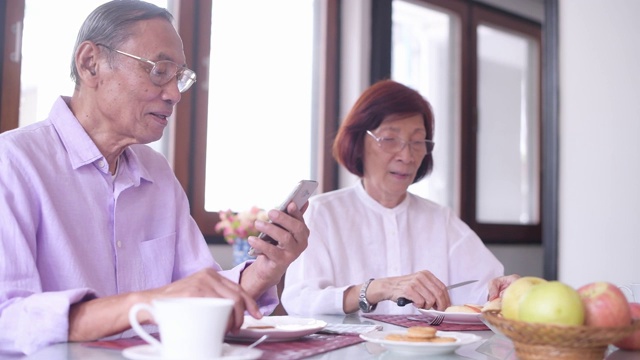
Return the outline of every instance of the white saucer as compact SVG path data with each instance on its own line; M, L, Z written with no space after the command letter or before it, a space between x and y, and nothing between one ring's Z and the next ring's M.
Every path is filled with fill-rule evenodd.
M315 333L323 329L328 324L324 321L311 318L300 318L293 316L266 316L259 320L254 318L249 315L245 315L243 324L238 333L234 334L228 333L225 338L228 341L236 341L253 342L260 338L264 335L268 335L266 342L289 341L308 335Z
M249 349L245 346L241 346L224 344L222 356L215 359L226 360L246 360L257 359L262 355L262 351L254 348ZM127 348L122 351L122 355L128 359L137 360L168 360L170 359L163 358L160 350L154 346L146 344L148 345L141 345Z

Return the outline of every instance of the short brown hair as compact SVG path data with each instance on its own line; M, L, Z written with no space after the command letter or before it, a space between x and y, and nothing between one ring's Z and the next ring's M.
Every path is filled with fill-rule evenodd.
M402 117L418 114L422 116L426 131L426 140L433 140L434 128L434 119L431 104L415 90L392 80L381 80L364 91L360 96L342 123L339 129L333 144L333 157L350 172L361 178L364 174L363 164L364 140L367 130L373 130L379 127L385 118L391 115ZM412 183L417 182L430 173L433 167L433 155L429 152L424 158Z

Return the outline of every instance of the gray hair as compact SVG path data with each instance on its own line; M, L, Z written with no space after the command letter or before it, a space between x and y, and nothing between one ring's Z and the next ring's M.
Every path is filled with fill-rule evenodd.
M76 68L75 53L82 42L89 41L106 45L113 48L117 48L121 44L131 35L131 27L140 21L157 18L163 18L170 22L173 22L173 16L168 10L147 2L139 0L112 0L98 7L86 18L79 31L72 55L71 68L71 78L78 87L79 83L79 74Z

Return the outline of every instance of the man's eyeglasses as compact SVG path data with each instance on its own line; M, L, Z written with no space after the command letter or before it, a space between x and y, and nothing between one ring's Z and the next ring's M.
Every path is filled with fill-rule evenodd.
M188 90L196 81L196 75L194 71L184 66L180 66L172 61L166 60L152 61L148 59L137 56L115 49L103 44L97 44L120 54L145 63L152 66L152 67L149 73L152 83L158 86L162 86L168 83L175 77L177 78L177 82L178 90L182 93Z
M388 153L397 153L401 151L408 145L410 149L416 153L421 154L428 154L432 152L435 145L433 141L425 139L412 141L405 141L399 138L387 137L378 137L374 135L371 131L367 130L367 134L371 136L377 143L380 148L384 151Z

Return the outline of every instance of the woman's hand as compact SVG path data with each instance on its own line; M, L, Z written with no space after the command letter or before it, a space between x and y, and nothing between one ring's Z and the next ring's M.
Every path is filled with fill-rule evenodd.
M397 303L398 297L403 297L412 301L414 306L419 308L428 309L432 308L443 311L451 304L448 291L445 284L429 271L424 270L409 275L379 279L374 280L369 286L367 293L367 299L374 304L384 300L391 300Z
M513 275L504 276L492 279L488 286L488 302L495 299L501 297L505 289L512 283L516 280L520 278L520 276L516 274L511 274Z

